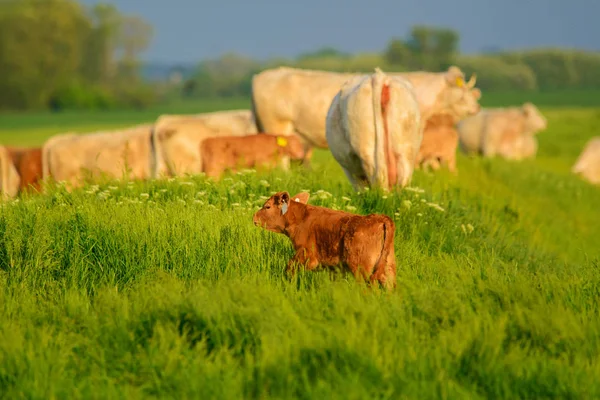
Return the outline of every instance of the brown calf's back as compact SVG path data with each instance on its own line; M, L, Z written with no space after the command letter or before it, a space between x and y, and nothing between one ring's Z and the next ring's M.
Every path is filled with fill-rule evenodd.
M218 177L227 169L235 171L239 168L268 167L275 167L280 160L286 156L296 159L303 157L303 150L301 142L297 137L267 134L257 134L240 137L236 136L218 137L208 138L202 141L200 148L202 163L202 170L208 177Z

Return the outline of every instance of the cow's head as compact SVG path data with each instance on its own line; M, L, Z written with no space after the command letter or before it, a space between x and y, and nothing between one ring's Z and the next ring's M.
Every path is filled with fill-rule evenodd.
M481 96L481 89L475 88L476 78L476 74L473 74L468 82L465 82L463 72L457 67L451 66L444 75L446 85L440 96L440 105L443 111L454 116L457 121L469 116L476 114L480 111L480 107L479 100Z
M309 198L309 193L303 192L291 197L288 192L278 192L269 198L264 204L261 209L254 214L253 219L254 224L272 232L283 233L289 222L289 216L296 203L306 204Z
M529 102L527 102L522 105L521 109L523 114L525 118L525 128L528 133L534 134L547 128L547 119L543 116L535 105Z
M298 136L291 134L293 135L285 135L287 136L279 135L277 137L277 145L280 146L285 154L289 155L291 160L303 160L305 155L304 150L304 146L302 142Z

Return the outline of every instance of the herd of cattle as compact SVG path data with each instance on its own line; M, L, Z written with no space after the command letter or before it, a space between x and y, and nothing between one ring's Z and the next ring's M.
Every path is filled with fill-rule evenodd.
M72 132L53 136L38 148L0 147L0 189L5 197L14 197L24 190L40 190L41 181L48 178L68 183L72 189L88 179L102 175L146 179L204 172L207 176L218 178L223 172L241 167L276 166L287 169L291 160L300 160L309 164L314 148L329 149L355 188L378 185L388 189L394 186L403 187L410 182L414 168L430 168L436 170L443 166L456 173L456 153L459 148L466 153L491 157L498 156L513 160L535 157L537 150L536 134L548 127L546 120L532 103L526 103L519 107L488 109L480 109L479 100L481 92L475 85L475 77L466 83L463 71L452 65L447 71L436 73L425 72L385 73L378 69L370 74L339 73L283 67L265 70L252 77L252 109L215 112L193 115L162 115L155 122L119 130L82 134ZM572 170L592 183L600 183L600 137L589 142Z
M162 115L153 123L138 125L127 129L84 134L68 133L52 136L40 148L20 148L0 146L0 189L4 197L14 197L24 190L41 191L41 181L48 179L65 182L69 190L101 175L115 178L148 179L200 173L217 180L227 170L235 171L240 168L279 167L287 171L292 160L309 164L314 148L329 149L356 190L377 186L389 190L409 184L415 168L440 169L443 165L456 174L456 153L459 148L465 153L516 160L535 157L538 148L536 135L547 127L546 120L532 103L501 109L480 109L481 92L475 85L475 75L468 82L459 67L452 66L443 72L384 73L378 68L370 74L336 73L283 67L266 70L254 76L252 82L252 109L215 112L193 115ZM393 244L395 227L393 220L384 215L362 216L309 205L307 192L291 196L286 192L279 192L270 197L254 216L254 223L268 230L287 235L292 241L297 253L287 266L290 273L298 262L312 269L319 265L330 266L345 264L356 277L378 282L385 286L395 286L396 267ZM600 184L600 136L590 141L571 171L596 184Z

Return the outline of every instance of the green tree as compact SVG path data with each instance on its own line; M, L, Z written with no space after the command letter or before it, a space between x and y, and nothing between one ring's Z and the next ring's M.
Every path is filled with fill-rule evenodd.
M389 43L385 51L384 56L387 62L391 65L397 66L400 65L408 65L410 62L411 52L404 41L400 39L394 38Z
M82 47L81 38L90 28L83 9L77 2L66 0L49 0L42 2L30 0L4 4L0 16L0 82L0 108L39 108L45 106L53 91L77 75L82 57Z

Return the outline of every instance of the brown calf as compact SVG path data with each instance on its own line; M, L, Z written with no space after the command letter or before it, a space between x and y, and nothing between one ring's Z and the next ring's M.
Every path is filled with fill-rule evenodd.
M306 204L309 197L309 193L300 193L290 198L289 192L278 192L266 201L261 209L254 214L253 220L254 224L270 231L283 234L289 237L297 254L289 261L286 271L293 274L296 263L304 265L308 270L313 270L320 266L334 268L341 265L349 269L358 281L361 278L371 283L377 281L385 288L396 288L396 264L394 246L395 225L392 219L383 214L358 215Z
M284 163L282 168L287 169L289 160L301 160L304 156L303 145L298 137L294 135L289 136L265 134L254 134L256 135L240 136L214 137L203 140L200 147L202 166L202 170L207 176L217 178L227 169L234 171L238 168L249 168L261 166L272 167L276 166L278 162Z
M430 167L434 170L438 170L444 163L450 172L456 173L456 153L459 141L459 136L455 126L454 119L449 115L435 115L427 120L423 133L423 139L416 159L415 166L425 168Z
M43 178L42 157L41 148L26 148L6 147L6 148L21 179L19 187L20 192L31 190L40 191L40 182Z

